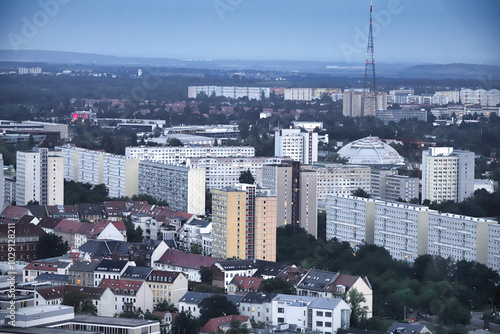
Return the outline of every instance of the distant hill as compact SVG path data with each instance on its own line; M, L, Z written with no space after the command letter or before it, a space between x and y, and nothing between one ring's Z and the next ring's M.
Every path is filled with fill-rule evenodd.
M441 79L463 79L482 80L486 81L493 80L500 80L500 66L481 65L473 64L462 64L458 63L456 64L433 64L412 66L398 71L394 73L394 77L418 78Z
M71 52L24 50L19 51L5 50L0 50L0 61L7 62L35 62L52 64L83 65L144 66L162 66L183 69L196 69L219 70L250 70L287 72L294 71L305 73L315 73L343 77L364 77L364 64L358 64L338 62L269 60L232 60L210 59L184 59L162 58L123 57ZM376 63L376 73L378 77L399 78L457 79L494 80L500 80L500 66L465 64L434 64L420 65Z

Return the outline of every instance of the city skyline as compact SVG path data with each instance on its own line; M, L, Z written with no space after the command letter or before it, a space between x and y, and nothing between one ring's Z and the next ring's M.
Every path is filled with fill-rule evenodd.
M142 2L132 1L83 2L64 0L48 0L21 2L8 0L1 3L0 50L42 50L90 53L125 57L266 60L301 60L364 63L366 56L367 34L370 1L302 1L294 0L265 2L261 0L216 0L210 1L194 0L187 3L179 0ZM486 0L479 3L468 0L450 1L375 0L373 6L373 18L375 61L382 63L466 63L499 65L500 44L495 33L500 32L500 21L496 19L500 11L500 0Z

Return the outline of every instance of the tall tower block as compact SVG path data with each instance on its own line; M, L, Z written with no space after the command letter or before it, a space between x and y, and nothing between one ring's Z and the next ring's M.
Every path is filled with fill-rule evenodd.
M370 115L374 117L377 107L377 94L376 87L375 70L374 47L373 39L372 16L372 1L370 4L370 18L369 31L366 60L365 67L364 92L364 100L362 105L363 111L363 115L366 116Z

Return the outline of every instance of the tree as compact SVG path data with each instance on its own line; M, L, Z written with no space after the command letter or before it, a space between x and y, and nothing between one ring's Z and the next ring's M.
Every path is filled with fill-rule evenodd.
M180 139L176 138L169 138L167 143L169 147L170 146L180 147L184 146L184 145Z
M69 250L69 246L67 241L63 241L62 237L56 235L52 233L48 233L41 236L39 240L38 254L41 259L64 255Z
M211 284L212 282L212 272L210 267L202 266L200 266L200 270L201 282L204 283Z
M356 289L357 288L353 288L345 295L344 299L350 306L351 310L350 323L352 327L356 327L362 321L366 320L367 316L368 306L364 305L363 307L361 304L366 302L366 299L363 294Z
M368 198L372 197L364 190L365 189L359 188L355 190L352 193L353 196Z
M200 324L203 325L207 323L209 319L228 315L238 315L239 313L237 307L230 301L229 301L225 295L213 295L202 300L199 305L200 315Z
M182 311L177 318L173 321L172 326L171 333L194 334L198 334L200 327L200 323L197 319L193 317L190 311L186 312L187 311Z
M249 328L248 328L247 324L246 324L239 320L233 320L230 322L230 326L229 329L224 333L229 334L249 334L250 332Z
M174 305L170 303L166 300L161 300L163 301L158 302L153 310L163 312L165 311L172 312L178 312L178 310Z
M202 253L202 250L200 245L196 244L191 244L190 251L190 253L194 254L198 254L198 255Z
M241 183L250 184L254 184L255 180L250 170L248 169L247 171L243 171L240 173L239 182Z
M97 309L92 300L88 295L80 291L70 291L64 294L63 299L61 303L62 305L73 306L75 313L86 313L96 315Z
M259 287L259 290L266 293L274 293L289 294L294 295L296 294L296 290L292 283L283 280L277 277L275 278L269 279L262 281Z

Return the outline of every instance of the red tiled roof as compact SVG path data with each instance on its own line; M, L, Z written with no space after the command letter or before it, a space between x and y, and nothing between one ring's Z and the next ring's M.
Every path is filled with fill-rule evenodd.
M187 268L198 269L202 266L209 267L216 262L217 262L217 258L213 257L197 255L195 254L187 253L181 250L169 249L163 255L157 262Z
M75 205L65 205L61 206L55 205L50 205L52 206L47 205L46 207L47 213L48 216L52 216L52 215L64 212L65 213L70 213L76 215L77 215L77 210ZM60 210L61 207L63 211Z
M91 233L94 227L94 225L87 223L80 222L71 220L61 220L60 222L54 229L55 232L63 232L76 234L91 235Z
M217 333L219 329L219 326L221 326L229 323L234 320L238 320L244 322L248 321L249 317L248 316L236 315L228 315L230 316L225 316L211 319L201 328L201 332L206 333Z
M25 270L38 270L49 271L53 271L55 272L59 266L59 264L58 263L44 262L37 262L33 261L24 267Z
M125 225L123 221L113 221L112 224L120 231L126 231L126 229Z
M121 216L123 211L126 211L127 207L127 202L123 201L107 201L103 202L107 217L119 217Z
M103 279L98 287L101 288L110 288L112 292L116 295L125 295L125 290L129 296L130 291L134 291L134 295L136 295L138 290L140 289L143 283L142 281L129 280L115 279Z
M25 215L32 215L32 213L26 207L22 207L7 205L1 214L1 220L4 221L13 221L13 219L17 219L17 220L21 218Z
M298 267L288 266L276 277L278 277L283 280L290 282L295 285L297 285L302 278L308 271L309 270Z
M63 298L64 294L73 291L80 291L88 296L93 299L100 299L103 293L105 292L106 288L98 287L74 286L70 285L63 285L59 286L50 287L35 289L45 300L51 300L56 299Z
M236 292L241 292L258 291L260 284L264 279L262 278L252 277L248 277L236 275L230 283L231 284L236 284L237 287Z
M41 218L39 224L37 225L43 228L52 229L53 229L60 223L62 219L49 217L45 217Z

